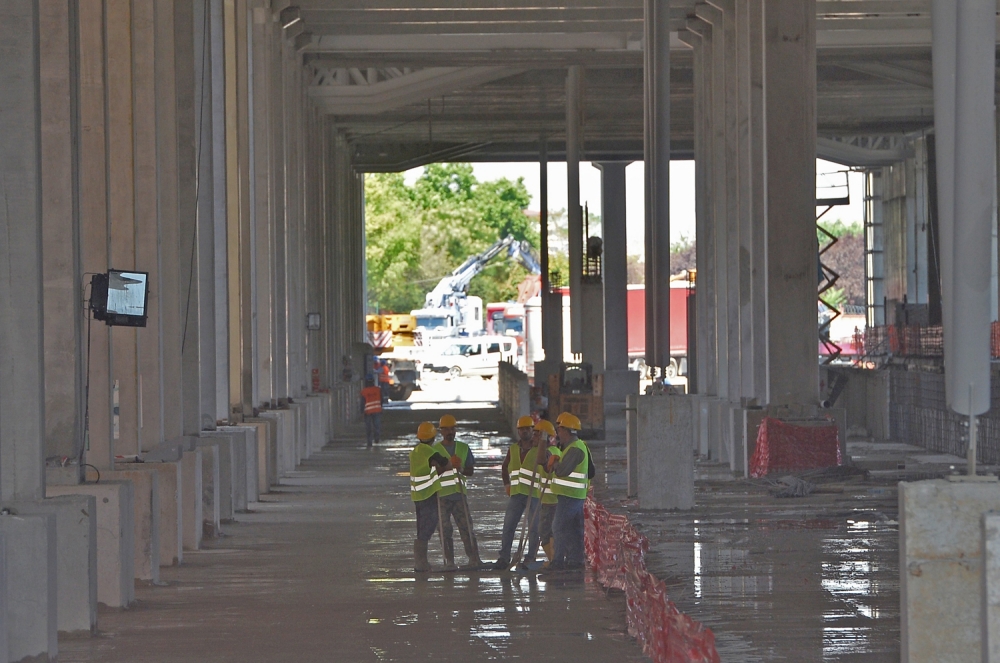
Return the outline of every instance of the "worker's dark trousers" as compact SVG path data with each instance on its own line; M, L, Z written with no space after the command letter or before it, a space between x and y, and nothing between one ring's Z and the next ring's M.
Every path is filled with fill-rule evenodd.
M381 412L366 415L364 415L367 444L369 446L376 442L380 442L381 432Z
M430 540L438 529L438 525L439 517L437 495L436 494L425 500L415 502L417 531L417 538L422 541L426 542Z
M584 563L584 500L559 495L553 523L554 545L554 557L553 564L557 566L564 566L569 568L582 567Z
M531 520L529 528L529 545L524 558L525 564L534 561L540 544L545 544L553 535L553 521L557 504L542 504L540 509L532 508Z
M522 494L516 494L510 496L506 510L502 534L502 541L498 561L509 562L514 539L516 535L517 527L529 502L528 495ZM530 512L537 512L538 499L534 497L531 501Z
M454 560L453 536L452 519L458 528L467 556L471 560L478 558L478 547L470 528L472 524L471 514L467 512L466 501L459 496L454 494L441 499L441 516L446 560Z

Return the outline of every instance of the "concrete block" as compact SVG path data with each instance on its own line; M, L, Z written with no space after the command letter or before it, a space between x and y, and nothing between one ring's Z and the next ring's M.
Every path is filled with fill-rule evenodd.
M177 461L163 462L149 462L126 464L119 464L116 469L125 470L155 472L157 476L159 499L159 566L170 566L181 563L183 558L183 532L184 528L183 517L182 488L183 482L180 458L181 452ZM176 447L180 451L180 445Z
M35 502L17 503L12 506L14 513L22 516L51 514L55 516L56 527L57 599L57 617L58 631L64 633L91 633L96 630L97 618L97 511L96 498L92 495L65 495Z
M256 439L257 457L256 468L257 472L256 483L256 493L258 497L269 491L268 474L270 461L269 436L271 425L265 420L259 420L254 422L243 424L252 427L256 430Z
M660 395L656 396L640 396L637 400L637 433L636 456L639 507L646 509L691 509L694 504L694 459L692 449L693 425L692 401L686 396Z
M325 422L325 399L321 398L316 395L310 395L307 399L311 412L309 421L310 425L310 456L322 450L326 443L325 431L326 427Z
M744 410L739 404L727 403L728 413L728 428L727 432L730 451L730 468L735 476L745 476L745 434Z
M202 465L202 491L201 495L203 514L202 522L203 530L208 532L210 536L218 536L222 533L221 523L223 511L221 507L222 494L232 495L227 484L225 492L220 489L223 475L220 459L220 449L218 443L212 444L210 440L205 440L200 448Z
M277 423L276 448L276 475L271 485L277 485L281 478L294 470L296 466L295 455L295 444L294 435L295 429L294 414L289 410L270 410L262 413L262 417L275 419Z
M245 505L258 501L259 496L258 489L258 466L259 456L257 432L257 427L250 425L241 425L237 426L226 426L217 428L221 432L233 433L234 443L239 444L242 440L243 448L243 462L244 476L242 485L245 492ZM244 506L242 510L249 508Z
M1000 482L954 482L942 480L899 483L899 512L901 627L901 660L913 663L927 663L943 661L981 661L983 594L983 536L982 513L1000 509Z
M991 511L983 514L982 519L983 564L982 583L983 588L982 625L982 661L1000 661L1000 511Z
M52 498L62 495L90 495L95 498L97 522L97 599L99 603L116 608L128 607L134 600L134 517L135 513L133 484L128 481L106 481L103 476L99 483L90 483L73 486L47 486L46 496Z
M219 435L205 430L198 444L204 450L210 447L216 449L216 458L213 471L215 475L212 489L215 500L213 507L218 509L220 522L232 521L234 513L233 499L232 452L232 440L228 434ZM203 486L206 481L207 471L206 458L203 454ZM206 501L206 510L208 510L208 502ZM206 494L209 486L205 487Z
M160 504L159 477L158 473L135 469L120 469L102 472L102 479L130 481L134 484L134 544L135 558L134 567L135 579L159 583L160 549Z
M638 458L637 454L638 436L638 394L628 394L626 398L625 414L626 418L626 443L627 477L627 497L636 497L638 493Z
M247 511L246 460L247 450L243 431L234 432L230 431L202 431L202 439L209 439L218 440L220 445L220 464L222 473L228 474L228 478L223 478L220 486L220 490L227 486L230 490L228 512L226 495L222 495L221 506L223 511L222 518L223 522L233 519L235 513Z
M698 452L701 457L706 459L710 457L710 447L709 443L710 435L710 427L709 423L710 415L710 397L698 395L694 397L695 399L694 403L696 419L696 432L697 436Z
M719 462L728 462L728 458L726 455L725 443L723 431L724 428L722 414L724 401L715 397L708 400L708 435L709 457L712 461Z
M266 473L265 481L267 487L260 492L267 492L272 485L277 485L278 481L278 451L279 421L276 416L262 416L262 417L250 419L250 423L262 423L267 427L266 440L266 456L264 466Z
M0 533L4 541L4 572L6 583L6 604L5 621L7 644L7 657L9 661L56 661L58 654L57 580L58 574L56 522L55 513L22 516L18 515L0 516Z
M299 402L289 403L289 409L295 414L295 435L296 439L295 450L295 468L303 461L309 458L308 418L309 413L306 405Z
M604 374L604 385L605 404L625 403L628 395L639 395L639 374L637 371L625 370L606 370Z
M203 468L201 448L188 451L184 451L181 460L181 512L182 534L181 538L182 548L186 550L200 550L204 527L203 521L204 507L202 474Z
M6 544L3 533L0 531L0 663L9 663L8 651L7 620L7 594L6 571Z

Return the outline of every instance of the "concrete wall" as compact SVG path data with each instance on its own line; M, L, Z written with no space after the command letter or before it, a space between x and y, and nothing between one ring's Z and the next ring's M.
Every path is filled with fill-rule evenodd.
M498 380L499 406L505 421L509 424L511 433L516 436L516 422L519 417L530 414L531 410L530 395L530 387L527 375L519 370L512 364L502 362L499 367Z

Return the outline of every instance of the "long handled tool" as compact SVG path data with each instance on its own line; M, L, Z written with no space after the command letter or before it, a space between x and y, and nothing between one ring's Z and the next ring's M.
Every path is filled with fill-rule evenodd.
M521 530L520 540L516 552L512 556L508 569L513 569L521 560L524 549L525 537L526 533L530 530L532 515L532 500L531 493L534 489L535 484L540 484L538 468L540 463L536 462L533 470L531 488L529 489L528 502L525 512ZM540 492L539 501L539 509L541 502L541 497L544 490Z
M474 532L471 520L469 503L467 498L465 478L461 471L456 469L456 475L460 484L462 489L460 493L462 497L465 514L466 524L473 550L478 558L479 554L478 542Z

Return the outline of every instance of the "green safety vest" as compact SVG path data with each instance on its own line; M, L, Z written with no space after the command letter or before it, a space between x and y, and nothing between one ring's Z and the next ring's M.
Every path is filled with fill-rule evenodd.
M510 492L511 496L520 494L527 495L531 492L535 468L535 459L537 455L537 448L533 447L526 453L523 463L520 457L520 446L516 443L511 445L509 452L508 472L510 477Z
M583 459L573 471L567 477L560 477L553 474L551 490L554 494L577 499L586 499L589 485L588 471L589 467L589 451L582 440L577 439L564 450L564 454L572 448L578 448L583 454Z
M460 474L460 471L450 467L448 470L441 474L440 481L440 496L443 497L457 493L466 493L463 475ZM455 440L455 453L459 458L461 462L461 468L464 468L469 452L469 447L466 443ZM451 455L441 442L437 442L433 447L434 451L450 459Z
M553 491L553 487L551 481L554 476L554 472L550 473L545 470L544 466L539 466L539 480L533 489L531 497L538 498L540 495L542 504L551 504L553 505L557 503L557 496ZM547 450L552 456L561 457L562 451L556 446L550 446ZM543 487L545 490L544 496L540 494Z
M411 499L415 502L422 501L434 496L441 488L440 479L436 469L430 465L429 460L437 451L432 445L420 442L410 451L410 479Z

